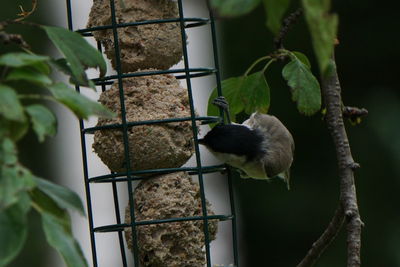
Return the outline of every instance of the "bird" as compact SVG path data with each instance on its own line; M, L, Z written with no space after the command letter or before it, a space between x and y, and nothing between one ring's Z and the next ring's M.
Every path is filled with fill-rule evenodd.
M295 146L293 137L289 131L279 119L272 115L255 112L250 115L249 119L245 120L242 124L232 123L229 114L229 105L225 98L220 96L216 98L212 103L221 107L226 114L228 123L224 124L220 123L213 127L203 138L199 139L199 144L203 145L220 160L229 165L238 169L241 177L246 178L269 180L276 176L283 178L289 190L290 170L293 159Z

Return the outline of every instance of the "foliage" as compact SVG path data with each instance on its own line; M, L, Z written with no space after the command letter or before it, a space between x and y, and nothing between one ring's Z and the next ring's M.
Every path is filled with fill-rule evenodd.
M270 88L265 76L267 68L271 63L283 58L290 60L282 69L282 76L286 81L291 90L292 100L296 102L299 112L305 115L313 115L321 109L321 90L318 80L312 73L308 58L302 53L277 47L277 50L256 60L242 76L228 78L222 82L222 92L230 104L230 114L233 120L239 113L244 112L249 115L256 111L267 112L270 104ZM329 0L320 1L304 0L301 3L311 35L314 49L319 65L320 74L329 72L330 60L332 56L338 21L336 14L328 14L330 4ZM250 12L262 2L267 17L266 25L277 38L283 38L287 30L282 25L282 18L291 5L291 0L227 0L223 1L211 0L211 6L220 16L238 16ZM213 99L218 95L216 87L209 98L208 115L218 115L218 109L211 104ZM250 74L258 63L265 62L263 69ZM240 5L245 7L240 9Z
M262 71L262 76L271 61L284 59L290 61L282 68L282 76L291 90L292 100L296 102L298 111L306 116L314 114L321 109L321 90L318 80L311 72L309 60L302 53L286 50L283 45L284 39L290 28L302 12L309 30L313 49L319 69L319 75L322 81L322 90L326 110L324 119L333 140L335 146L338 165L338 175L340 179L340 202L334 216L324 232L308 251L297 267L313 266L320 256L336 237L344 223L346 224L347 238L347 266L356 267L361 266L360 252L362 223L357 202L354 172L360 165L354 162L343 120L346 117L356 122L368 112L366 110L352 107L346 107L342 102L341 89L334 57L334 47L336 40L338 21L337 15L330 13L331 0L303 0L299 1L275 0L263 0L267 19L266 25L276 37L274 39L275 51L257 60L242 76L229 78L222 83L222 91L218 90L219 94L224 93L231 103L231 117L235 117L240 112L250 113L259 110L261 102L263 107L267 108L270 101L270 96L254 101L248 101L245 96L250 95L260 97L265 88L264 83L245 84L254 65L264 60L269 60ZM257 0L211 0L211 5L219 15L232 16L245 14L253 10L261 1ZM289 8L299 4L301 5L281 22L282 17ZM209 108L209 115L217 115L216 110ZM237 8L241 4L246 7L239 13ZM217 88L211 97L213 99L217 94Z
M27 237L29 211L33 209L41 215L43 228L48 243L60 253L68 266L87 266L86 261L78 244L72 234L71 225L68 209L78 210L81 214L85 214L81 200L75 193L68 189L36 176L19 162L17 144L31 128L36 134L39 142L43 142L46 137L55 136L57 127L57 120L52 111L42 104L45 99L64 105L79 117L85 119L92 115L103 116L113 116L113 114L100 104L85 97L77 92L67 84L53 80L52 75L57 69L69 75L72 84L94 87L93 83L86 75L85 70L90 67L99 67L101 74L105 75L106 67L105 62L100 53L86 42L80 35L61 28L47 26L33 25L42 29L65 58L55 59L48 56L38 55L29 50L22 39L17 45L17 51L7 53L0 56L0 123L0 266L6 266L17 256L23 247ZM8 24L21 23L21 18L11 21L0 22L0 32L2 36L7 36L5 29ZM23 12L20 16L27 16L32 12Z

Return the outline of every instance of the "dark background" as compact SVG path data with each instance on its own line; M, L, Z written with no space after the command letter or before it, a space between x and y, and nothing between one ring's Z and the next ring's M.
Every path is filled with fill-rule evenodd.
M398 11L386 1L342 1L335 1L333 9L339 16L339 45L336 50L336 57L345 105L363 107L369 110L369 114L359 126L346 125L354 159L363 167L356 172L356 183L361 216L365 226L362 233L362 266L369 267L383 266L388 267L400 267L400 217L398 188L400 184L400 143L399 134L400 98L398 86L399 68L399 27ZM267 266L276 267L289 267L298 264L311 245L321 234L330 220L338 203L339 185L334 147L321 115L306 117L299 114L290 98L290 93L280 74L284 63L272 64L266 75L271 89L271 104L270 113L279 117L293 134L296 144L295 159L292 169L291 190L287 191L285 185L278 181L267 183L262 181L234 179L236 197L240 221L240 260L243 267ZM241 75L254 60L273 51L272 36L265 26L264 10L260 8L250 14L236 19L221 19L218 27L223 77ZM44 266L46 248L39 221L33 218L27 244L22 255L11 266ZM310 38L303 19L292 28L285 41L285 48L303 52L311 59L314 72L316 65L310 45ZM323 267L346 266L346 237L344 229L315 266ZM46 177L46 161L36 159L25 149L23 156L24 163L38 175ZM31 36L26 38L37 53L46 48L41 38L33 29L29 29ZM0 19L18 12L16 1L5 1L0 11ZM46 24L45 9L45 1L40 1L40 6L33 18ZM33 151L41 149L31 136L20 145ZM17 1L27 7L30 1Z
M385 1L334 1L333 11L339 14L339 44L336 50L336 59L343 92L344 105L368 108L369 114L358 126L346 125L354 160L362 165L355 175L360 213L365 226L362 232L362 266L369 267L379 266L392 267L400 266L400 198L398 192L400 181L400 142L398 137L400 128L400 96L398 87L400 44L397 27L399 23L397 11ZM290 99L290 92L281 76L282 64L272 64L266 75L271 91L271 105L269 113L276 115L282 120L293 134L296 145L295 157L291 174L291 190L287 191L284 184L278 180L269 184L262 181L234 179L241 227L240 260L243 267L264 266L279 267L296 266L313 243L325 229L338 205L339 183L334 147L330 136L320 113L308 118L299 114L294 103ZM254 60L273 51L273 37L265 26L264 10L260 7L250 14L239 18L221 20L219 31L221 42L222 69L224 78L241 75ZM287 49L303 52L311 59L314 73L317 73L316 62L312 51L310 38L305 22L302 17L288 34L284 44ZM343 227L340 234L315 266L321 267L346 266L346 231Z

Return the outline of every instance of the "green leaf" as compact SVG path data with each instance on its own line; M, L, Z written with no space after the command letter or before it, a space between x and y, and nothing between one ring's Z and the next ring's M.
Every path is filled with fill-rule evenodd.
M269 108L270 102L270 89L265 78L263 71L259 71L245 77L244 81L241 88L241 99L244 105L244 109L245 113L249 114L249 115L256 111L263 113L267 113Z
M6 165L14 165L16 164L18 159L17 156L17 151L14 142L12 142L12 140L8 138L5 138L1 140L0 147L0 164L1 166Z
M30 121L26 120L22 122L6 120L5 118L0 117L0 126L1 124L0 131L0 138L2 138L7 137L11 139L15 142L21 139L28 132L29 128L29 122Z
M21 199L21 201L15 204L4 210L0 210L0 266L5 266L9 263L19 254L25 243L27 236L27 229L28 231L26 215L30 208L30 199L27 195L25 198Z
M30 171L18 163L17 152L15 145L9 138L4 138L0 144L0 211L4 210L13 205L24 200L26 197L28 191L35 187L35 183L34 178Z
M37 71L37 70L30 67L24 67L20 68L16 68L10 71L6 77L6 81L19 81L23 80L24 81L31 82L38 85L47 85L52 83L52 81L48 75L42 73Z
M55 115L48 109L42 105L37 104L33 104L28 106L25 108L31 119L33 125L33 129L37 135L40 142L43 142L46 136L54 136L57 131L57 121Z
M45 31L50 39L53 43L65 57L70 67L73 78L77 81L79 85L88 86L90 85L89 81L84 70L91 67L100 67L100 76L104 76L106 72L106 63L100 52L99 52L93 47L80 35L78 33L72 32L63 28L47 26L41 26Z
M33 203L33 207L41 214L45 213L50 214L55 217L62 217L67 216L68 218L68 214L66 210L59 207L55 201L45 193L38 188L36 188L30 192L30 195Z
M28 191L35 187L35 181L33 180L33 176L29 170L19 165L1 165L0 192L0 210L4 209L16 203L27 194Z
M36 63L31 65L31 67L32 67L41 73L42 73L48 76L51 72L51 70L49 64L46 62L38 62Z
M59 252L62 256L65 262L68 267L84 267L88 266L81 249L78 243L72 235L71 227L69 218L63 218L55 217L46 213L42 213L42 223L46 238L49 244Z
M210 0L211 8L216 10L219 16L238 16L243 15L250 12L251 11L259 4L261 0Z
M18 121L22 122L26 119L23 111L23 107L20 102L18 98L18 96L14 89L6 85L2 84L0 84L0 115L9 120Z
M264 76L264 71L260 71L247 76L243 76L233 77L222 81L222 92L229 104L229 109L231 118L234 122L236 115L243 111L248 114L258 111L264 113L268 111L270 103L270 90ZM207 114L210 116L219 116L219 109L211 103L217 96L217 88L214 88L209 98L208 109Z
M65 58L61 58L56 60L51 60L51 64L57 68L62 72L67 75L70 76L70 83L75 84L79 84L79 81L74 78L72 71L70 66ZM88 80L89 84L89 87L94 88L95 86L94 82L92 80Z
M312 115L320 109L321 105L321 92L319 84L317 79L313 75L310 70L308 66L303 63L293 54L291 56L291 61L284 67L282 71L282 75L287 82L289 86L292 90L292 100L297 102L297 107L300 112L306 115Z
M294 55L304 64L309 68L311 68L311 64L308 58L307 57L307 56L300 52L294 51L290 53L294 54Z
M320 71L322 75L324 75L330 63L330 60L333 54L334 46L334 42L336 37L338 24L338 16L335 14L329 14L330 4L330 0L322 0L318 1L312 0L302 0L306 21L311 34L313 46L318 62Z
M67 188L58 185L46 180L40 178L36 178L35 180L38 188L45 193L62 208L69 208L74 209L78 211L83 215L85 215L84 207L78 195L74 192Z
M87 263L79 245L73 236L72 237L71 223L69 215L65 210L59 207L55 201L45 193L36 188L32 193L32 200L33 200L35 209L39 212L42 218L42 224L48 243L58 251L62 256L65 262L68 267L86 267Z
M50 62L52 65L56 67L65 74L71 76L72 76L72 71L66 59L64 58L60 58L58 59L52 59Z
M51 85L47 87L53 95L58 101L62 103L66 106L79 117L86 119L91 115L95 115L105 117L111 117L115 115L99 103L95 102L80 94L71 88L66 85L62 83L57 83Z
M240 76L236 77L233 77L223 80L221 84L223 94L229 104L229 108L231 118L234 122L237 114L244 110L244 105L241 96L240 91L242 84L244 80L244 76ZM217 88L214 88L209 98L207 115L212 116L219 116L219 108L212 104L212 102L217 96Z
M263 0L265 10L267 17L266 25L271 31L274 35L276 35L280 32L282 18L289 6L290 2L290 0Z
M0 65L12 67L16 67L31 66L33 65L37 67L35 68L43 69L45 72L45 68L42 63L49 60L50 58L46 56L40 56L38 55L21 52L17 52L15 53L8 53L1 56L0 57Z

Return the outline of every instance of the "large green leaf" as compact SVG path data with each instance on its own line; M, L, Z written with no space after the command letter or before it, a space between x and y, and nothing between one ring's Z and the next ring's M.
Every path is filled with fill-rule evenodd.
M63 187L41 178L36 178L35 180L38 188L46 194L62 208L69 208L74 209L78 211L83 215L85 215L84 207L78 195L74 192L67 188Z
M312 115L320 109L321 105L321 92L320 87L318 81L315 77L311 72L308 66L306 65L293 54L291 54L291 61L283 68L282 73L283 76L292 90L292 100L297 102L297 107L300 112L306 115Z
M244 110L243 102L241 98L240 91L242 84L244 80L244 76L239 76L237 77L233 77L223 80L221 84L222 88L222 92L229 104L229 108L231 119L235 122L235 116L239 113ZM210 116L219 116L219 108L212 104L213 100L217 97L217 88L214 88L209 98L207 114Z
M0 57L0 65L12 67L16 67L31 66L33 65L43 69L43 71L47 71L43 65L38 65L38 63L48 61L50 58L46 56L40 56L38 55L21 52L17 52L15 53L7 53L1 56Z
M9 120L18 121L22 122L26 119L23 111L23 107L20 102L18 98L18 96L14 89L6 85L2 84L0 84L0 115Z
M231 118L234 122L236 115L243 111L248 114L258 111L263 113L267 113L270 103L270 89L265 79L263 70L250 75L234 77L222 81L222 92L229 104L229 109ZM217 87L212 92L209 98L208 109L208 115L213 116L219 116L219 109L211 103L217 96Z
M270 102L270 89L265 78L263 71L259 71L245 77L241 90L241 99L244 105L244 109L245 113L249 114L249 115L256 111L263 113L267 113L269 108Z
M100 53L93 47L79 34L60 27L41 26L45 31L50 39L53 43L65 57L71 70L73 78L77 81L79 85L90 86L89 80L84 70L91 67L95 68L99 66L101 76L104 76L106 72L106 64L104 59Z
M67 211L59 207L57 203L48 195L36 188L32 193L32 199L35 209L41 214L43 229L48 243L60 253L68 267L86 267L87 263L79 245L73 236L72 237L71 223L69 215Z
M335 38L336 38L338 23L338 16L335 14L329 14L330 4L331 0L302 0L306 21L311 34L313 46L319 64L319 68L322 75L324 75L327 70L330 63L331 58L333 54Z
M261 0L210 0L212 10L213 9L215 9L220 16L238 16L243 15L251 11L259 4Z
M269 29L271 30L274 35L278 34L281 27L282 22L282 18L289 6L291 0L263 0L265 10L267 18L266 24Z
M42 105L38 104L34 104L26 107L25 110L30 116L33 127L33 129L37 135L40 142L44 141L46 136L54 136L57 131L57 121L55 116L49 109Z
M94 115L106 117L112 117L114 114L100 104L91 100L77 92L63 83L58 83L47 86L47 87L56 99L65 105L79 117L82 118L87 119L89 116Z
M23 247L25 243L27 235L27 224L26 215L30 208L30 198L26 195L19 202L11 206L4 210L0 210L0 265L1 267L5 266L13 260L19 253Z
M52 81L49 76L40 72L36 69L31 67L22 67L20 68L16 68L10 71L6 77L6 81L25 81L33 83L39 85L47 85L52 83Z

